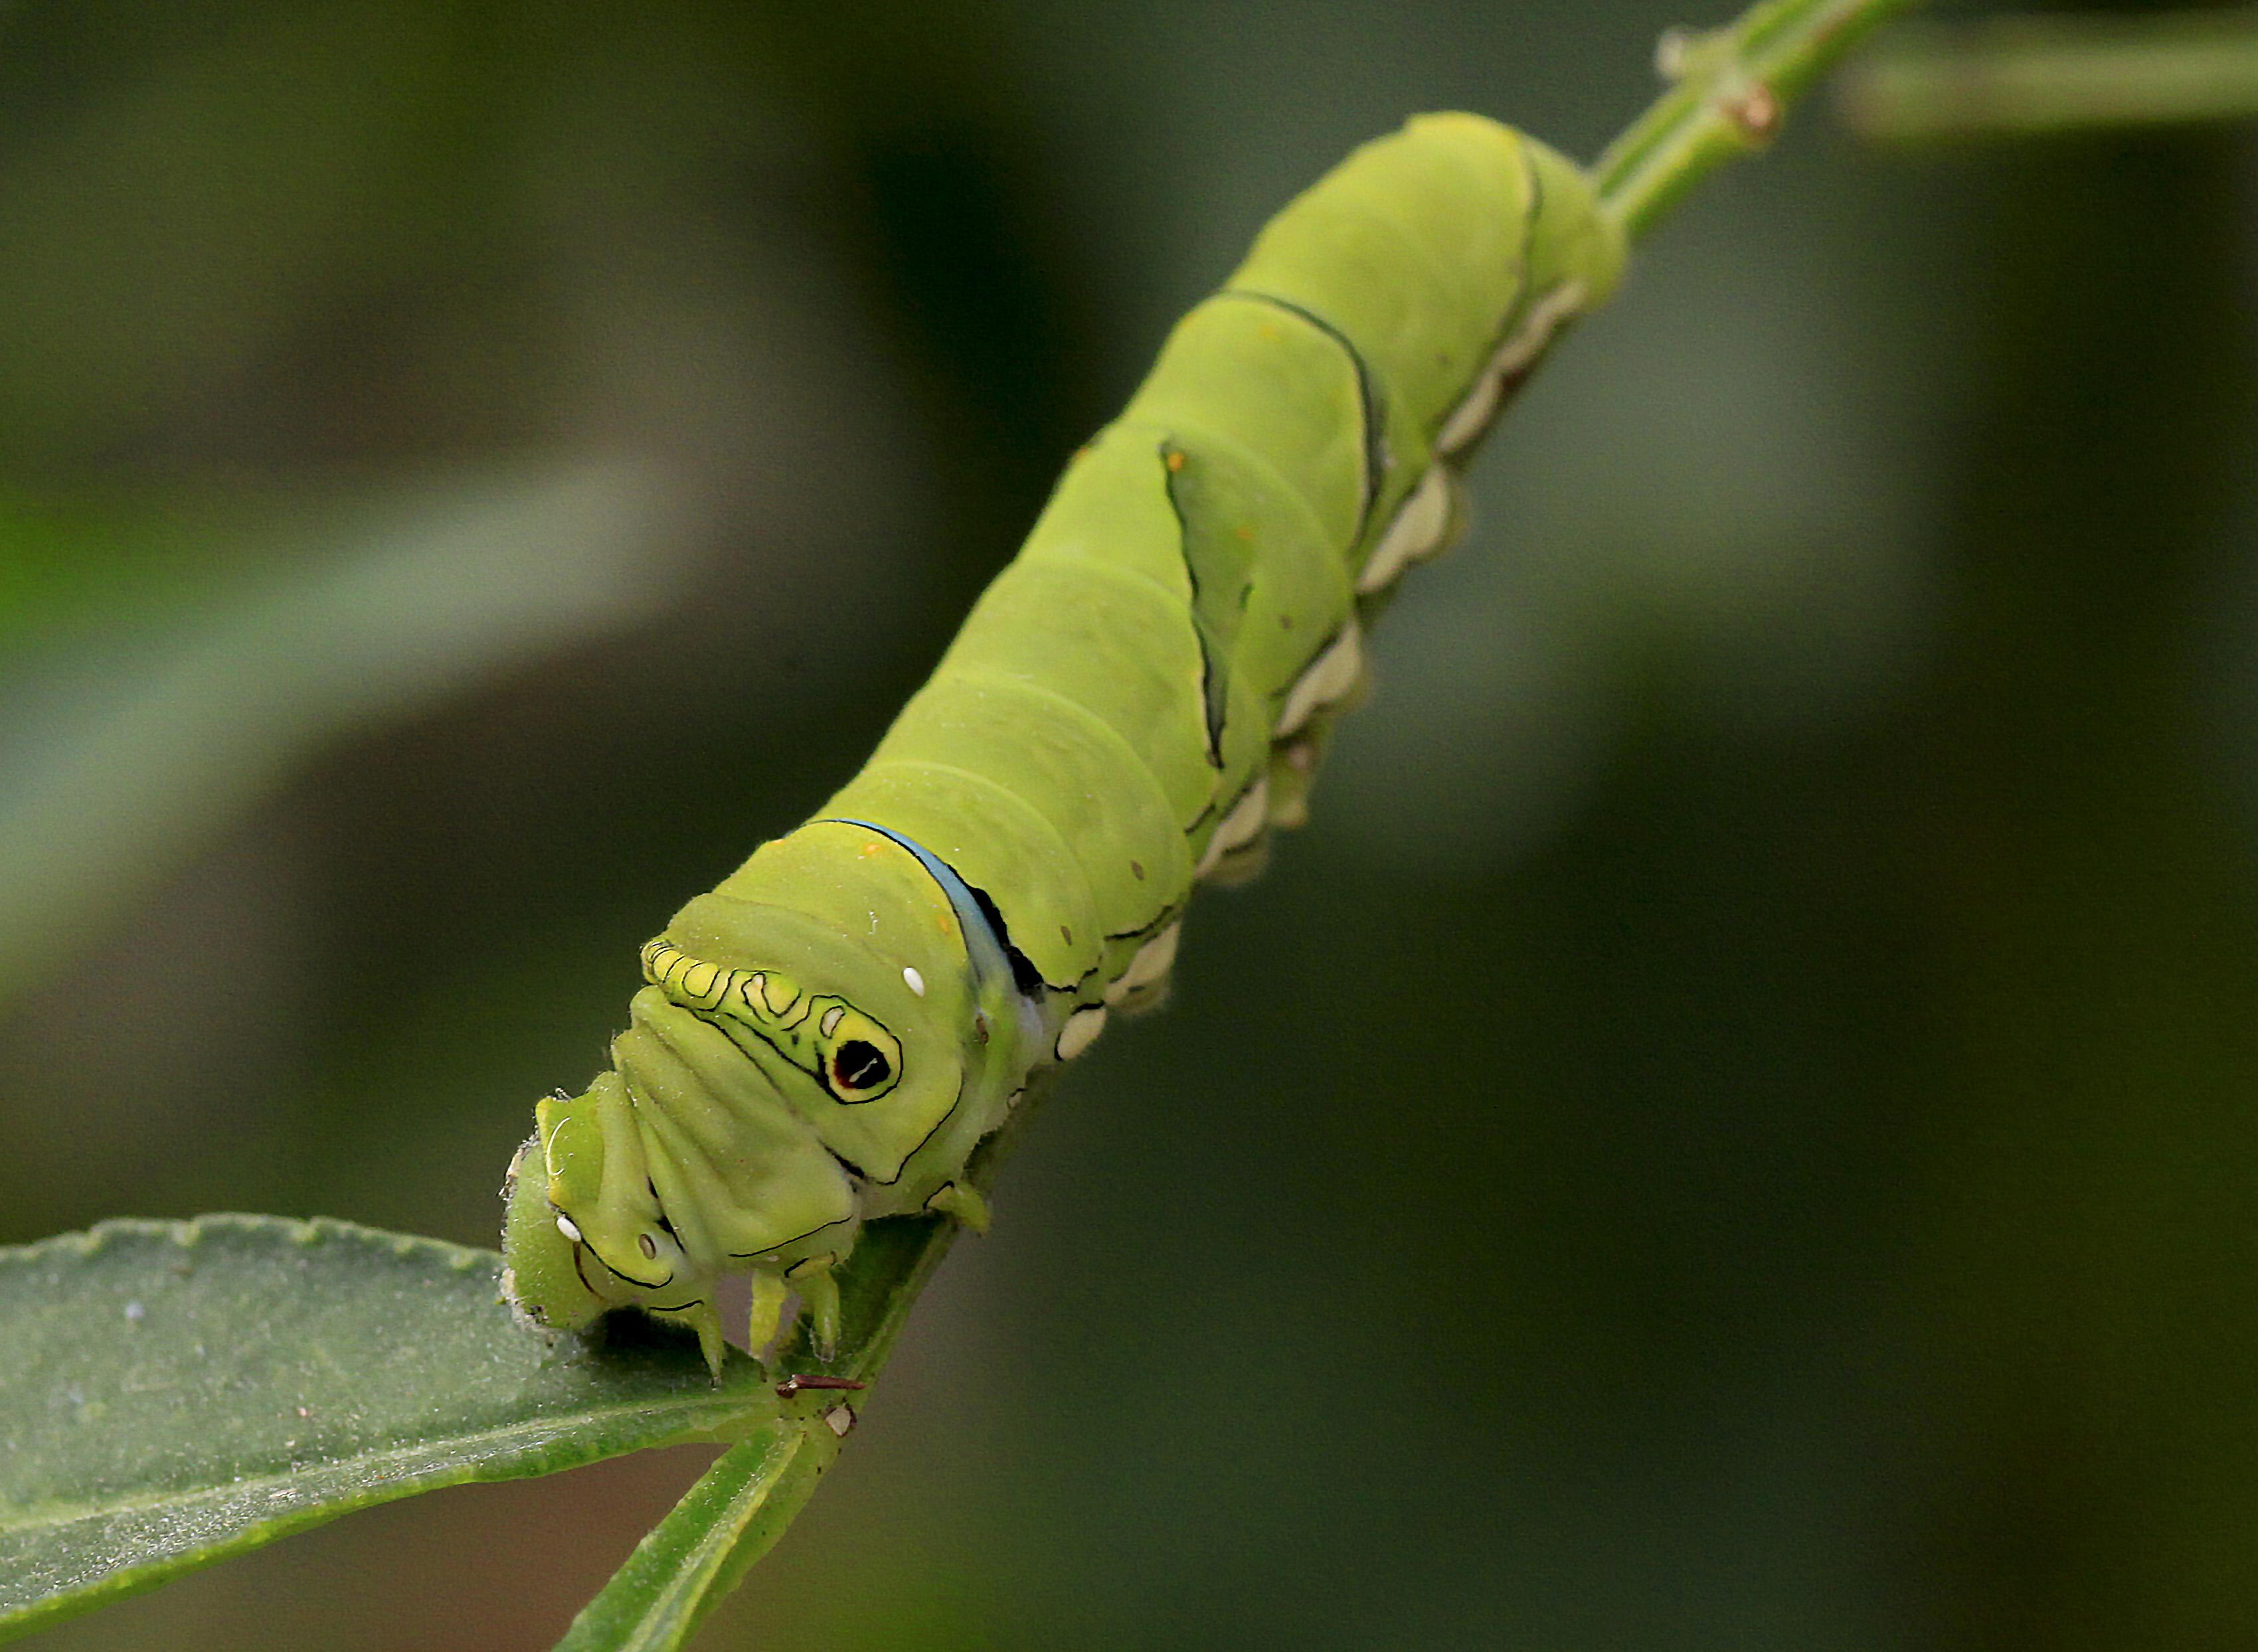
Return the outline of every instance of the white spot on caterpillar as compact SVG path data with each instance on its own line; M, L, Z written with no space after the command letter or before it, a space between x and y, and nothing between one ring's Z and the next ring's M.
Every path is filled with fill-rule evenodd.
M1179 944L1181 924L1180 919L1150 939L1133 956L1120 979L1108 988L1105 996L1108 1004L1118 1005L1124 999L1160 982L1173 967Z
M844 1007L835 1005L825 1012L819 1024L820 1035L826 1038L833 1036L839 1023L843 1018Z
M1062 1061L1073 1060L1086 1050L1102 1032L1107 1019L1107 1011L1102 1004L1078 1009L1070 1016L1060 1032L1055 1047L1056 1056Z
M1346 697L1354 686L1363 669L1360 628L1353 617L1333 641L1306 670L1290 691L1275 732L1277 738L1284 739L1298 732L1317 711Z
M926 992L926 984L920 973L913 967L905 966L902 972L905 982L913 995L922 997Z
M1445 422L1434 442L1438 454L1451 457L1477 440L1494 419L1505 390L1540 354L1561 324L1582 309L1587 294L1583 282L1572 280L1557 287L1537 301L1482 370L1466 397Z
M1439 547L1450 528L1452 501L1449 474L1440 462L1431 465L1406 499L1372 553L1355 585L1359 595L1369 595L1390 585L1409 564L1425 557Z
M575 1244L581 1243L583 1238L581 1231L570 1217L560 1213L555 1218L556 1229L569 1241Z

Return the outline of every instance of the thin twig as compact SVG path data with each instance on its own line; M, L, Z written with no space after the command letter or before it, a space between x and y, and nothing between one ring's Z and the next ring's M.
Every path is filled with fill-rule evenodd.
M1978 137L2021 137L2077 131L2258 117L2258 10L2126 17L2012 18L1955 27L1924 29L1876 53L1847 75L1840 89L1839 108L1846 123L1864 137L1888 142Z
M1649 230L1694 183L1722 164L1765 148L1776 134L1787 109L1875 25L1920 4L1920 0L1763 0L1728 26L1706 33L1672 32L1660 43L1657 66L1672 87L1612 144L1594 166L1602 199L1633 238Z

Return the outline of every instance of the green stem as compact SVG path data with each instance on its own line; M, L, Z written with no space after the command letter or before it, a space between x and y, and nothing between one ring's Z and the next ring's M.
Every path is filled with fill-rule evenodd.
M576 1618L555 1652L673 1652L688 1640L700 1620L778 1537L803 1506L837 1450L837 1439L819 1419L801 1418L775 1421L725 1452L636 1550L602 1592Z
M1765 148L1777 132L1786 109L1872 27L1921 0L1763 0L1727 26L1708 33L1674 33L1663 40L1658 63L1673 86L1610 145L1594 167L1602 199L1633 238L1649 230L1694 184L1722 164Z
M1957 28L1928 30L1866 60L1843 83L1841 107L1845 120L1864 137L1892 141L2040 134L2079 130L2258 117L2258 10L2118 18L2003 18Z

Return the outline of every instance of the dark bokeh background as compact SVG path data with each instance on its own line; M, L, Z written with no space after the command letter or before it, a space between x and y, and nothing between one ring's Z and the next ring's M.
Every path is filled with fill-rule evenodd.
M1564 347L1477 470L1478 531L1392 611L1311 826L1250 890L1204 899L1167 1012L1109 1037L1048 1106L1004 1181L996 1236L955 1256L837 1475L702 1643L785 1648L2226 1648L2258 1640L2258 415L2251 396L2258 173L2242 133L2095 139L1941 156L1863 153L1813 110L1767 162L1718 181L1646 249L1622 300ZM1035 511L1054 467L1126 393L1170 317L1219 278L1262 216L1355 142L1429 106L1498 113L1587 156L1644 101L1665 0L1294 0L597 6L424 0L15 0L0 27L0 1238L213 1208L320 1213L490 1243L501 1170L537 1094L593 1071L657 923L850 773ZM363 1514L56 1632L55 1648L542 1648L699 1467L692 1450Z

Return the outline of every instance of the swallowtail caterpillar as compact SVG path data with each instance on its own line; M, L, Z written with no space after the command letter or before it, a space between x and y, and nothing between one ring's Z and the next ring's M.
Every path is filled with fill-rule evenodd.
M644 979L607 1070L583 1094L545 1100L510 1172L504 1287L524 1315L566 1329L625 1306L692 1328L717 1372L724 1351L714 1289L724 1271L752 1273L756 1347L796 1293L820 1347L837 1337L836 1267L870 1219L933 1210L983 1226L985 1206L960 1179L972 1149L1005 1119L1033 1073L1084 1051L1112 1015L1153 1001L1164 988L1194 884L1252 870L1270 828L1298 825L1331 724L1360 684L1362 626L1404 568L1445 548L1463 513L1458 468L1559 328L1609 292L1622 266L1622 239L1578 167L1515 131L1471 114L1436 114L1360 148L1270 222L1225 286L1182 320L1124 414L1074 457L1020 552L983 595L930 682L909 702L866 767L807 824L762 847L714 890L692 900L643 953Z

